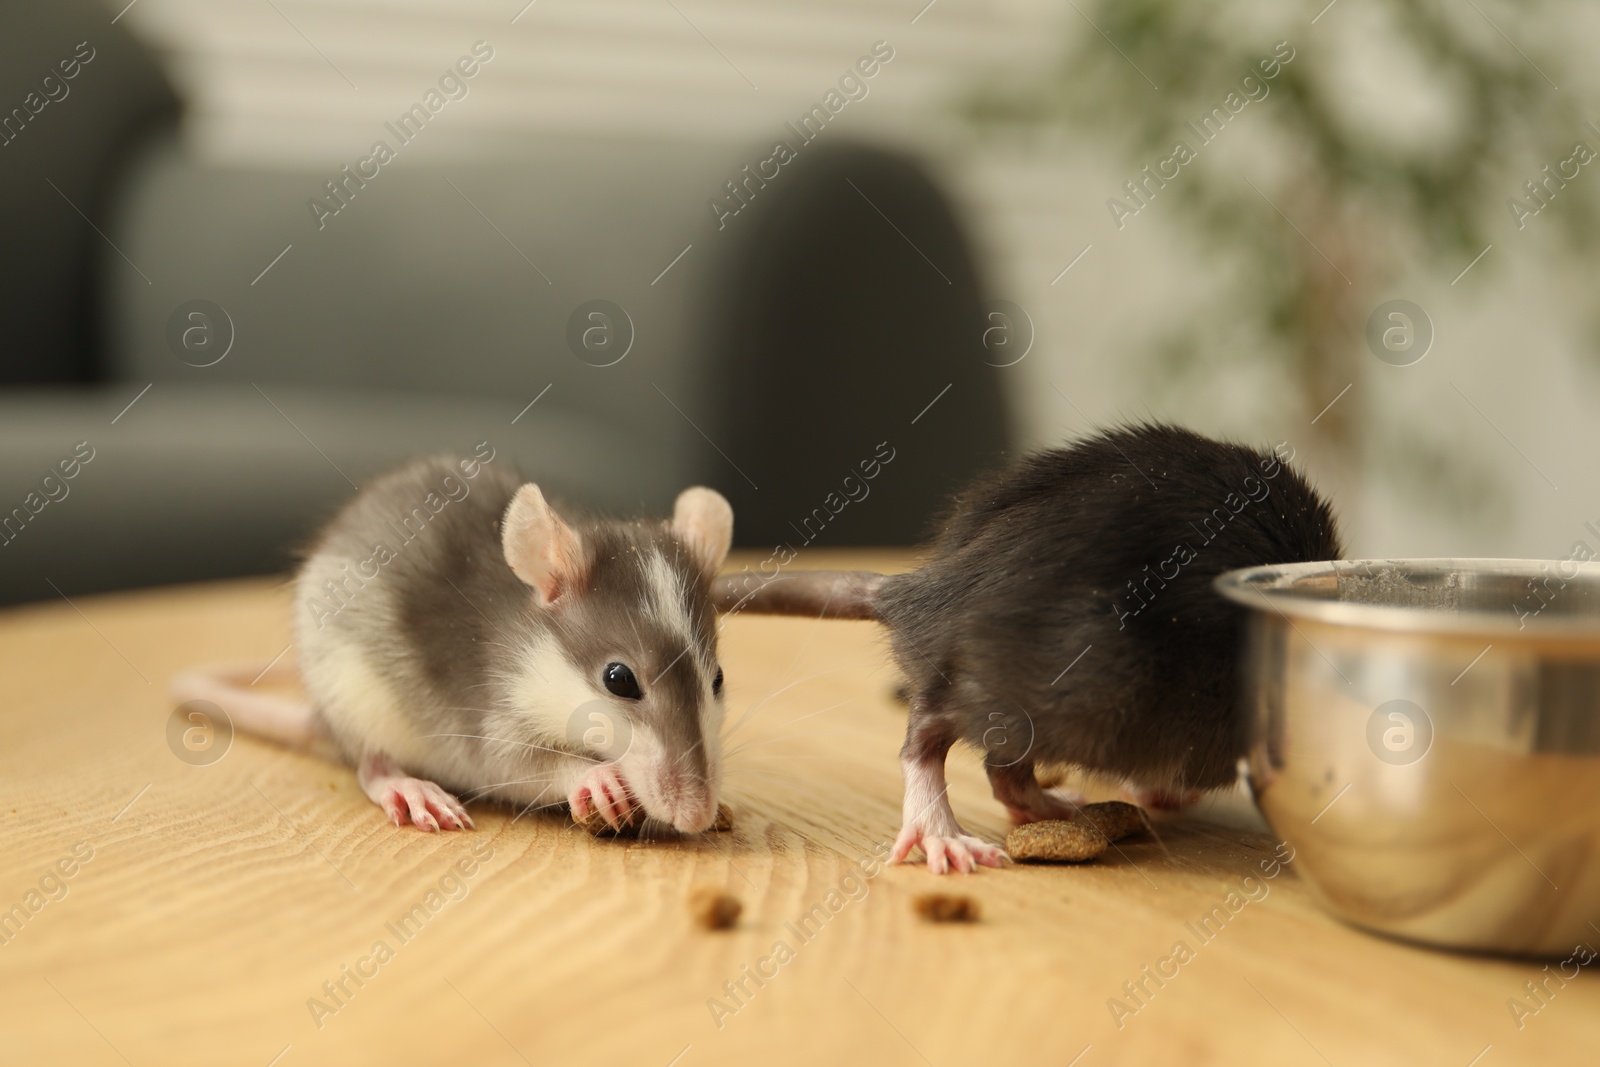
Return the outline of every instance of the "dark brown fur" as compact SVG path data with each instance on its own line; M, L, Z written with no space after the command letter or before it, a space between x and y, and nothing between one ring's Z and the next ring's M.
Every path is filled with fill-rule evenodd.
M1238 567L1338 558L1340 549L1331 508L1281 456L1162 425L1140 425L1099 434L1066 447L1037 453L958 495L922 568L882 579L858 617L878 617L888 626L896 659L910 681L911 713L906 745L911 756L932 755L959 738L984 751L993 774L1032 777L1033 763L1074 765L1161 789L1203 789L1229 784L1244 743L1236 707L1237 613L1211 586L1217 575ZM841 577L826 571L813 578L794 573L771 585L776 597L723 578L712 594L721 605L743 601L743 610L809 614L840 587ZM1173 570L1179 544L1193 550L1193 559Z

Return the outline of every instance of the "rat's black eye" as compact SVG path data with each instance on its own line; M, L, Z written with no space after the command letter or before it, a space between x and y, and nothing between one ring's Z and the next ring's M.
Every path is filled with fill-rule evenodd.
M719 666L713 679L712 686L713 695L720 695L723 687L724 677L722 668Z
M603 679L606 689L613 694L626 699L635 700L642 698L642 694L635 675L628 666L620 662L611 662L603 669Z

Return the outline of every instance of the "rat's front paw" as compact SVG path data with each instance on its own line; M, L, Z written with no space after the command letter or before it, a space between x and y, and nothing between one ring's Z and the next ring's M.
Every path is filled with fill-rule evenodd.
M597 814L614 830L618 830L633 817L638 804L614 763L597 764L588 770L570 792L568 798L573 820L582 823L593 813Z
M364 756L358 765L358 781L368 797L382 808L396 826L411 824L425 831L453 830L473 827L473 823L459 800L434 782L408 776L382 751L373 751Z
M427 832L473 828L472 820L458 799L432 781L406 777L387 777L372 783L371 795L382 807L396 826L404 826L407 822Z
M946 835L938 835L920 826L908 825L901 830L892 852L892 862L903 863L913 847L921 847L931 874L943 874L952 870L969 874L976 866L1001 867L1009 860L1003 850L978 838L957 831Z

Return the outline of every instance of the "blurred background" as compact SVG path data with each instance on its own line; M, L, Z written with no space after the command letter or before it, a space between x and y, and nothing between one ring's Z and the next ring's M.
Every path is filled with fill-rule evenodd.
M1583 46L1600 28L1600 12L1572 3L1300 1L1194 6L1153 0L843 2L380 0L69 0L0 13L0 601L287 570L294 550L356 487L409 454L493 450L563 497L613 511L663 510L684 484L713 484L735 503L737 542L750 548L906 544L924 535L945 493L1011 455L1123 420L1160 418L1253 443L1285 442L1340 509L1351 556L1566 556L1580 540L1600 550L1600 310L1593 299L1600 120ZM863 493L845 478L890 454Z

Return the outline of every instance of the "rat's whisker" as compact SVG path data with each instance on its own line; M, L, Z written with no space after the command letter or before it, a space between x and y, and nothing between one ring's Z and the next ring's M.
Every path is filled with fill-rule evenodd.
M746 741L735 747L725 750L725 757L739 752L743 752L768 745L792 740L812 738L818 736L817 734L792 734L756 741ZM846 730L833 732L862 733L858 730L854 731Z
M770 757L778 761L779 766L795 760L820 760L837 762L837 757L831 753L785 753L780 754L761 753L759 758ZM748 765L751 760L759 757L740 758L738 763L731 765L729 769Z
M559 807L567 803L564 799L547 803L536 807L531 805L525 809L512 819L513 824L522 817L532 812L537 812Z
M598 763L602 761L580 753L561 750L508 738L491 737L486 735L476 734L447 732L424 735L426 737L454 737L483 740L488 742L523 747Z
M730 781L735 779L748 778L767 780L782 780L803 783L809 783L815 780L787 772L750 769L742 769L736 772L729 772L727 777Z
M480 799L494 790L508 786L546 782L552 782L556 779L545 776L536 776L489 784L479 787L462 794L462 798Z
M736 722L725 732L724 736L730 736L740 728L762 707L770 701L788 690L806 682L836 672L838 668L819 671L797 679L776 689L746 710Z
M780 778L813 785L816 779L792 771L779 768L768 768L746 767L730 771L726 777L729 783L734 783L746 778Z
M814 712L808 713L786 721L781 725L789 725L824 713L846 705L853 702L854 698L848 698Z

